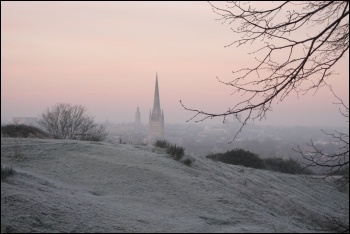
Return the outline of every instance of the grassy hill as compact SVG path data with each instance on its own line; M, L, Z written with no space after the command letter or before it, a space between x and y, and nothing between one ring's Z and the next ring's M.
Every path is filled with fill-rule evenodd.
M89 142L65 140L19 138L1 137L1 165L11 167L17 172L1 182L1 232L307 232L318 230L328 223L326 217L333 217L349 221L349 195L338 190L332 178L326 180L316 179L308 175L291 175L215 162L203 156L194 158L191 167L173 159L162 150L147 146L139 146L101 142Z

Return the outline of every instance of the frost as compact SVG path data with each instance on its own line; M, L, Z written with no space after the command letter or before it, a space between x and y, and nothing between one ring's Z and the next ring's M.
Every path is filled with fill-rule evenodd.
M195 156L191 166L187 166L162 152L153 152L152 147L121 144L101 143L63 140L33 139L21 139L21 157L13 157L15 139L3 137L1 143L1 164L13 167L17 173L7 179L6 183L1 182L1 232L308 232L319 228L318 224L327 216L348 220L349 199L348 194L338 191L332 181L316 179L305 175L290 175L215 162L202 156ZM346 208L344 212L339 209L340 205Z

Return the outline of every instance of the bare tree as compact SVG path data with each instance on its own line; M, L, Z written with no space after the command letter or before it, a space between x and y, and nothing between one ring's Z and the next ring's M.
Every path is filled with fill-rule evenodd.
M273 102L282 102L290 93L303 94L311 91L316 92L321 87L327 85L326 81L334 72L332 68L349 50L349 3L345 1L282 2L269 3L227 2L225 7L220 8L210 4L214 12L219 15L219 20L232 26L232 31L241 38L227 46L235 45L240 46L256 43L265 43L258 49L250 54L255 54L256 66L233 71L234 78L229 82L224 82L217 78L220 82L233 88L235 93L240 93L246 98L221 113L212 113L201 110L186 107L180 99L181 105L187 110L194 112L193 117L188 120L198 122L209 118L222 117L224 122L227 115L244 114L241 127L234 136L233 141L249 119L265 119L267 112L272 110ZM258 10L251 5L257 4L262 8Z
M292 93L303 95L309 92L315 93L323 86L331 87L328 83L328 79L335 77L333 69L335 65L349 53L349 1L325 1L281 2L277 1L273 3L245 2L234 1L226 3L222 8L209 3L215 13L219 16L218 20L230 24L235 36L240 37L227 46L237 45L237 47L254 44L259 44L258 49L251 52L255 57L256 64L251 67L234 70L231 82L225 82L217 77L218 81L233 88L234 93L238 93L245 98L222 113L213 113L193 108L186 107L180 99L181 105L187 110L191 111L195 114L188 121L200 122L210 118L222 117L224 122L227 116L243 114L242 125L233 138L232 142L250 119L261 119L266 118L267 112L272 110L274 102L281 102ZM307 167L318 166L328 169L328 173L333 174L349 165L349 145L348 134L335 131L334 133L324 132L339 143L338 151L330 155L326 154L311 141L311 155L297 149L308 162ZM332 217L327 217L328 227L321 229L339 232L349 232L349 220L339 220ZM342 107L341 114L348 120L348 108L341 99L337 97L331 89ZM343 207L348 214L349 207Z
M48 132L54 136L60 139L76 139L87 140L100 141L106 138L107 134L104 126L99 124L95 123L94 118L86 114L86 107L79 105L72 105L63 103L59 103L50 108L47 108L41 115L38 122L40 126L44 128Z
M343 181L343 185L348 186L349 182L349 137L348 133L336 131L329 133L322 130L326 135L330 137L337 146L337 148L335 152L331 154L325 153L318 145L317 147L311 139L309 144L306 144L311 148L307 151L302 151L299 146L295 151L301 154L306 161L305 168L316 167L326 168L326 175L344 174ZM347 123L349 120L349 109L339 97L331 90L334 96L339 100L335 104L340 106L339 111L341 115L345 117Z

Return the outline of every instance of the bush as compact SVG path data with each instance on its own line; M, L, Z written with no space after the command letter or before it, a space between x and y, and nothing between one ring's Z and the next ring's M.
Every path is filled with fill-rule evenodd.
M184 154L184 149L185 148L174 145L170 145L166 150L166 152L172 156L177 160L180 160Z
M184 164L188 166L190 166L192 164L192 160L188 158L184 160Z
M176 160L180 160L184 155L184 148L179 146L173 145L171 145L168 141L164 140L157 140L154 144L155 147L157 147L161 148L166 149L166 153L170 155ZM185 162L183 162L187 165L189 165L193 162L189 159ZM155 151L155 148L154 149Z
M108 135L106 131L104 126L99 124L95 123L94 118L86 114L87 109L84 106L78 105L71 106L73 105L63 103L59 103L52 107L47 109L42 113L38 122L40 126L44 128L48 132L53 135L57 138L62 139L74 139L92 141L101 141L105 139Z
M157 140L154 144L154 146L161 148L165 149L163 148L168 148L170 145L170 143L165 140Z
M292 159L286 160L285 160L281 158L269 158L264 160L266 165L266 168L269 170L276 171L289 174L298 174L302 172L304 174L311 174L313 173L309 170L305 169L303 171L303 168L297 161Z
M264 160L260 159L258 155L242 149L235 149L222 154L215 154L207 155L206 157L211 159L215 161L220 161L228 164L241 165L254 168L261 169L266 169L268 170L291 174L297 174L301 173L306 174L314 174L311 170L307 169L303 169L303 168L297 161L292 159L286 160L279 158L269 158Z
M21 124L17 125L13 124L11 124L7 125L1 126L1 134L6 137L13 137L17 138L18 137L26 138L30 137L37 138L52 138L52 136L48 133L36 127L28 125Z
M265 164L263 160L259 158L259 156L251 152L243 150L244 149L235 149L233 150L225 152L227 153L219 154L212 154L205 157L210 158L212 158L211 159L220 161L228 164L241 165L246 167L250 167L260 169L264 169L266 168Z
M12 167L3 167L1 164L1 180L3 180L10 176L14 175L15 172Z

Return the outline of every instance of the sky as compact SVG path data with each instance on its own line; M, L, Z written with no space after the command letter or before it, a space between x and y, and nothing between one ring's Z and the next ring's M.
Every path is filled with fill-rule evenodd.
M252 62L251 47L225 47L236 39L229 25L220 23L207 2L17 2L1 1L1 120L10 120L14 117L38 117L46 108L58 103L83 104L97 121L124 122L134 122L136 109L140 108L142 123L147 124L149 113L153 104L155 80L157 74L159 83L160 103L165 115L165 123L186 123L194 114L185 110L180 103L180 99L187 107L218 113L225 111L239 101L241 97L233 96L231 88L218 82L216 77L226 81L230 80L233 70L249 66ZM321 88L314 96L310 93L303 96L290 95L282 102L274 105L274 110L268 113L267 119L255 122L259 124L337 126L348 124L338 111L338 106L331 103L337 101L326 88ZM335 92L347 105L349 100L349 52L347 56L336 65L335 69L338 74L330 82ZM222 122L222 118L215 121Z

